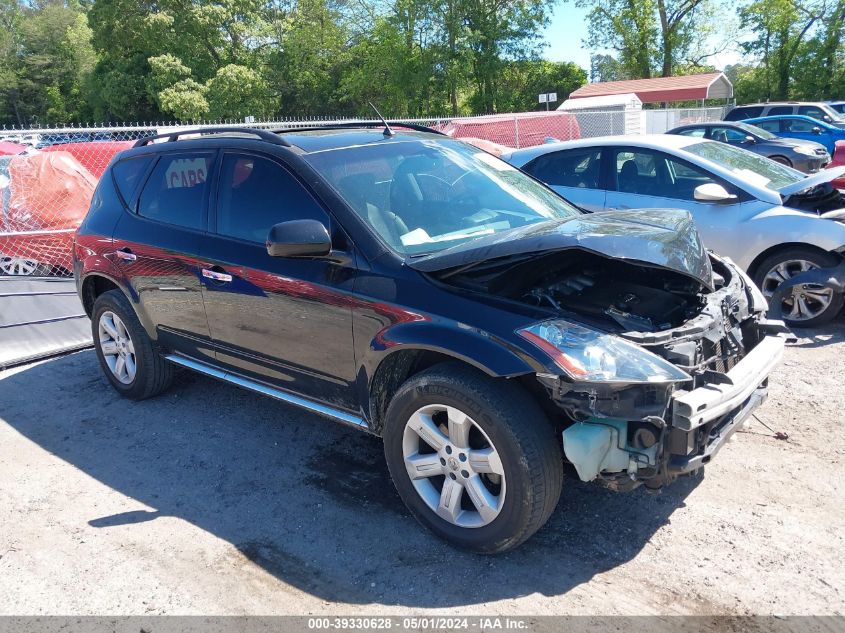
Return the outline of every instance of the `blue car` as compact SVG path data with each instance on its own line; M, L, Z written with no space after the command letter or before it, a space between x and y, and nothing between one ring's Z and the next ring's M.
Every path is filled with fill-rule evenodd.
M744 119L745 123L754 125L781 137L815 141L825 146L832 156L836 141L845 139L845 129L839 128L814 118L800 115L781 115Z

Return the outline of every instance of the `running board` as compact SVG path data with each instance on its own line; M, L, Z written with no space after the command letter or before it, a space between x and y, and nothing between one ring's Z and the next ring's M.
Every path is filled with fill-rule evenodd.
M165 359L175 364L249 390L301 408L362 430L369 431L369 425L361 418L341 410L306 399L230 372L224 371L210 365L176 354L165 355Z

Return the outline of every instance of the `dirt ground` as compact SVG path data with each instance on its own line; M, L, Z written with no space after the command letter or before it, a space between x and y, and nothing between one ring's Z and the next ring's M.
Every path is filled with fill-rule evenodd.
M136 404L122 399L107 385L90 350L0 374L0 614L394 614L459 612L469 614L845 614L845 465L845 325L841 324L805 333L773 376L770 397L757 416L709 465L703 478L682 480L661 494L609 492L568 476L560 505L546 527L520 549L500 557L480 557L455 551L420 528L405 510L388 477L378 439L207 378L186 373L164 397ZM771 430L787 432L789 440L774 439Z

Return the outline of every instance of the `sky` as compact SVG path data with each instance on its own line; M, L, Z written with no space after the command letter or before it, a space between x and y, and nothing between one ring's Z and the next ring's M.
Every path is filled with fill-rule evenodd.
M584 46L584 41L587 37L587 28L586 9L578 8L572 2L564 0L557 0L550 23L546 29L544 35L547 47L543 56L552 61L572 61L589 72L590 52ZM737 63L740 57L737 51L726 51L712 58L713 65L722 70L725 65Z

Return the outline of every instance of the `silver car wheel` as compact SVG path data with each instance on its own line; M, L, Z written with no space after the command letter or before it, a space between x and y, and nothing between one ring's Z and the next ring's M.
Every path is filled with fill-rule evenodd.
M782 314L792 321L805 321L816 317L825 312L833 299L833 290L816 284L800 284L793 287L783 299L782 304ZM764 277L761 290L767 299L771 299L780 284L802 273L819 268L816 264L806 260L788 260L778 264L768 271Z
M35 261L25 259L6 256L0 256L0 271L7 275L23 276L34 275L38 265Z
M431 510L451 524L466 528L482 527L492 522L501 512L505 498L506 484L503 467L499 454L487 435L475 421L458 409L443 404L433 404L418 409L406 423L403 436L403 456L408 475L416 491Z
M125 325L118 315L110 311L104 311L101 315L98 322L99 346L107 365L114 376L123 384L131 384L135 378L137 369L134 345Z

